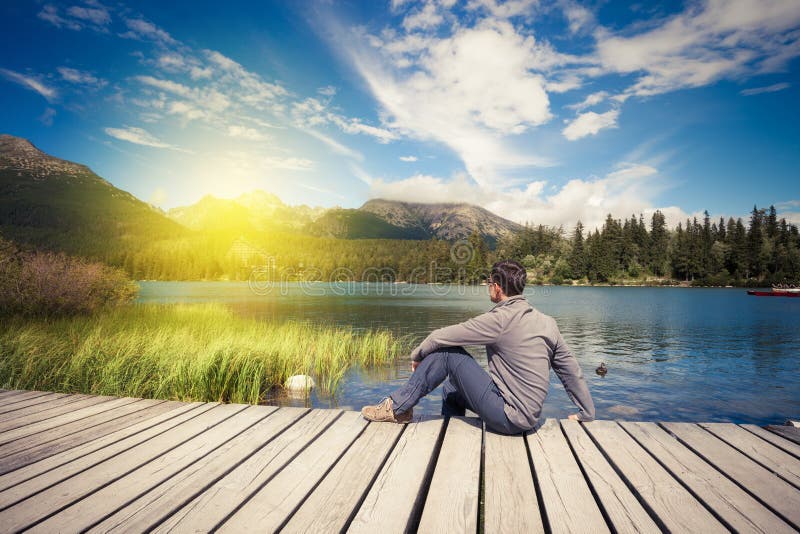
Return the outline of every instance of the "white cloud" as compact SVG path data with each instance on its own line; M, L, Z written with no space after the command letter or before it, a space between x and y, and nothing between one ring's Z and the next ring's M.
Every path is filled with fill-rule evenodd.
M465 174L458 174L448 180L433 176L418 174L399 181L372 180L369 194L373 198L383 198L416 202L466 202L478 205L519 223L528 222L570 228L580 219L588 230L601 226L609 213L616 217L623 217L643 213L647 221L656 209L661 209L671 226L685 219L687 214L675 206L657 208L654 199L667 186L655 168L646 165L624 164L602 178L578 179L571 180L562 187L548 195L544 181L534 181L522 187L503 190L483 187L470 180Z
M106 85L107 81L96 77L90 73L72 68L62 66L57 68L57 70L63 79L74 84L85 85L93 87L102 87Z
M740 95L749 96L780 91L789 88L791 85L788 83L778 83L769 86L759 87L747 89L740 91Z
M59 28L63 27L74 30L81 30L83 26L77 21L67 19L61 16L57 7L51 4L47 4L43 8L37 15L37 17L50 23Z
M704 86L726 77L739 78L753 74L780 70L793 57L800 55L800 34L796 31L800 18L800 3L781 0L718 0L691 5L684 11L635 34L617 35L602 27L595 31L597 46L596 56L604 71L626 74L642 73L626 92L639 96L649 96L679 89Z
M404 162L414 162L418 161L418 158L415 156L400 156L399 159Z
M83 20L99 26L107 26L112 21L109 12L105 7L99 5L96 7L92 7L72 6L67 9L67 13L74 18Z
M315 98L307 98L301 101L293 102L291 111L293 120L296 126L302 129L313 128L329 124L335 125L342 131L349 134L364 134L374 137L381 143L385 144L398 138L397 134L387 129L366 124L357 118L348 118L330 110L327 104Z
M619 113L618 109L613 109L601 114L593 112L588 112L580 114L563 129L562 133L566 139L573 141L590 135L594 135L603 129L617 127L617 120Z
M109 136L135 144L157 148L179 149L174 146L162 141L142 128L125 126L124 128L114 128L108 127L104 129L105 133Z
M592 107L601 103L610 96L606 91L600 91L588 95L583 101L579 103L566 106L567 108L576 110L577 111L581 111L587 108Z
M486 11L494 17L501 18L510 18L518 16L529 16L533 14L534 8L539 5L539 0L507 0L503 1L491 0L470 0L467 4L468 9L476 10L481 9Z
M302 128L302 131L324 143L326 145L336 153L358 161L363 161L364 157L361 153L339 142L331 137L324 134L312 128Z
M332 97L336 95L337 91L336 87L332 86L333 85L328 85L317 89L317 93L323 96Z
M135 39L152 41L164 45L173 45L177 43L168 33L154 24L142 18L127 18L123 20L130 31L120 34L121 37Z
M177 115L181 117L186 121L201 119L206 118L206 113L193 105L185 101L172 101L167 107L168 114L173 115Z
M407 31L411 31L419 29L427 30L435 28L445 20L439 11L437 6L432 0L425 3L422 7L412 12L405 17L402 24Z
M507 136L522 133L549 120L551 116L544 77L535 70L553 65L551 50L531 37L520 33L507 21L485 20L473 28L459 27L448 37L397 37L387 33L381 39L364 37L361 47L352 45L352 33L338 42L349 56L382 108L382 119L387 130L426 141L431 140L445 144L458 154L470 175L482 183L499 182L504 169L553 163L548 159L531 153L530 147L518 148ZM399 58L408 61L408 67L397 68ZM378 50L367 43L382 43Z
M55 100L58 96L57 90L47 85L34 76L23 74L3 68L0 68L0 74L7 79L39 94L49 101Z
M182 84L170 80L160 79L147 75L135 76L135 79L141 83L166 91L176 94L183 97L190 97L193 91L188 87Z
M270 138L266 135L254 128L240 125L229 125L227 131L229 137L239 138L254 141L263 141Z

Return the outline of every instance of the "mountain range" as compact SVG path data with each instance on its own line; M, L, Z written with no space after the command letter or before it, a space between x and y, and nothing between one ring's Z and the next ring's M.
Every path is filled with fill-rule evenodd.
M461 239L476 231L491 245L503 236L521 229L520 225L473 205L462 203L423 204L373 198L357 209L290 206L271 193L257 190L232 199L222 199L207 195L194 204L163 211L112 185L85 166L50 156L37 148L28 140L4 134L0 136L0 234L24 244L73 253L108 257L109 247L126 248L142 242L215 232L248 235L279 231L345 239L381 238L417 240L435 238L446 240Z

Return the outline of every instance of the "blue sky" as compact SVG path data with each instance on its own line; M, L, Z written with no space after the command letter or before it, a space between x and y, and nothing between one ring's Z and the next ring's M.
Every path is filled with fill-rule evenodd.
M0 131L27 138L50 154L86 164L117 186L166 209L195 202L206 193L228 198L257 188L274 192L289 204L356 207L372 196L415 201L467 201L520 222L595 226L609 213L621 218L662 208L672 222L708 209L713 216L745 215L753 205L774 205L789 219L800 223L800 98L800 3L795 0L716 0L704 2L576 2L572 0L492 0L224 2L11 1L0 4Z

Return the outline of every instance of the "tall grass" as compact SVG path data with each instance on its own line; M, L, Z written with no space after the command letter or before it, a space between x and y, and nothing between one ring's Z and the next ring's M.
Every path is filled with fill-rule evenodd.
M273 388L281 386L290 375L311 374L323 392L332 393L348 369L355 364L367 366L389 363L408 350L408 339L395 337L388 331L355 332L349 329L319 326L296 322L268 323L240 317L221 304L138 305L116 308L97 315L50 318L0 317L0 383L1 387L192 401L213 401L257 403Z

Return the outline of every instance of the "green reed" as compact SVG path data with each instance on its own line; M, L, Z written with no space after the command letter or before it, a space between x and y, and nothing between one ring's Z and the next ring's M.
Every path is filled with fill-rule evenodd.
M204 304L137 305L115 308L97 315L36 319L16 317L0 318L0 387L191 401L210 401L257 403L271 390L282 385L290 375L305 374L313 376L322 393L332 394L347 371L352 365L371 366L388 364L409 351L409 339L384 330L355 331L348 328L315 325L299 322L273 323L240 317L220 303Z

